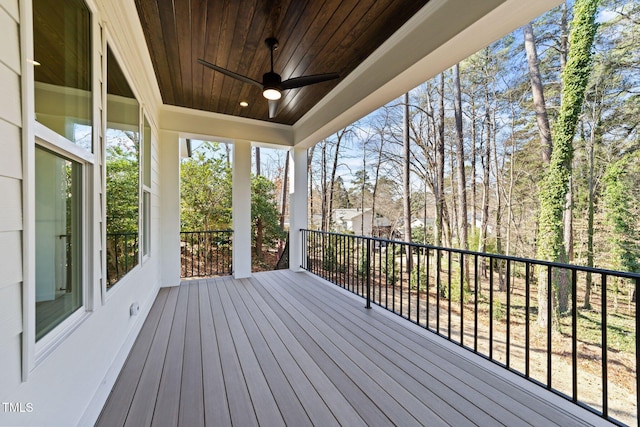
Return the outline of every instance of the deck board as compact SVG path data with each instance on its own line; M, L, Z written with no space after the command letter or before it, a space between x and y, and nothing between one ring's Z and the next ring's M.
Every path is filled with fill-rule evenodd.
M237 291L246 285L241 281L236 286L232 285L226 288L234 304L234 308L241 322L252 349L255 354L284 421L288 425L312 425L311 421L299 399L298 395L284 371L288 368L280 365L264 337L258 324L252 317L249 310Z
M454 357L446 350L437 346L426 346L422 340L402 324L383 322L373 318L375 324L373 330L383 332L378 334L375 338L386 343L397 350L400 357L396 359L401 362L421 360L430 376L423 379L423 383L431 383L435 380L446 387L452 387L455 392L468 401L485 408L491 409L496 405L502 406L506 411L492 412L492 416L500 417L499 421L508 425L516 425L523 419L527 420L527 425L537 425L544 426L555 421L545 417L553 416L555 412L547 412L548 403L540 400L532 399L527 395L523 395L519 389L503 379L483 370L474 371L474 375L468 375L469 366L466 360ZM315 300L328 297L322 288L314 288ZM357 311L351 314L351 322L358 318L363 318L362 314ZM438 391L441 395L447 391L437 386ZM344 301L337 301L338 305L345 307ZM412 370L416 378L420 374ZM575 422L568 425L583 425ZM432 363L431 360L438 360L438 363ZM522 396L522 401L516 400Z
M161 374L161 378L153 417L152 424L161 426L168 425L177 425L179 417L179 413L181 401L181 391L186 323L189 287L180 287L176 303L174 307L174 314L165 360Z
M189 287L189 292L187 306L187 311L184 348L179 414L179 424L196 427L205 426L204 413L204 404L202 392L203 388L203 366L201 337L200 316L199 291L198 286L195 284ZM197 389L197 393L192 391Z
M158 322L157 330L152 342L147 359L140 377L138 387L142 390L150 391L146 393L136 393L133 398L129 412L126 421L125 426L135 427L145 425L149 425L153 417L156 399L161 377L157 373L162 371L168 346L171 327L173 319L174 310L170 308L175 306L180 288L162 289L158 295L166 298L165 307Z
M373 356L372 362L379 366L386 366L386 370L393 373L394 378L403 378L403 386L412 391L414 395L429 400L431 407L448 421L456 424L468 422L455 408L460 405L469 405L464 413L476 423L483 425L493 425L500 423L511 426L522 425L522 418L527 419L527 415L538 416L535 412L513 400L502 391L479 381L469 375L466 382L455 375L461 368L449 362L449 358L436 356L424 344L416 345L406 339L407 334L411 335L411 331L406 328L391 330L386 334L372 333L372 331L384 331L385 324L370 316L356 310L355 315L348 311L352 306L343 300L337 301L335 306L325 307L317 303L328 297L320 287L300 292L292 285L291 292L311 310L317 313L324 310L324 321L334 319L340 323L350 323L348 330L354 332L355 339L360 341L359 348L368 348L367 353ZM485 412L481 408L490 409L508 402L507 411L497 411ZM438 360L437 365L430 360ZM521 416L515 415L512 411L517 412ZM345 312L351 313L347 318ZM543 425L549 425L547 420ZM431 388L437 391L436 395Z
M205 425L209 426L224 425L231 425L231 417L223 373L216 332L214 326L212 310L210 301L209 288L205 281L199 281L198 283L201 323L201 332L203 363L202 367L203 387L203 398Z
M224 281L220 280L217 284L209 284L209 293L213 316L214 325L216 332L218 348L222 365L222 371L225 383L231 418L232 425L237 425L250 426L259 425L242 369L240 363L239 359L225 315L221 307L219 291L219 287L223 286Z
M256 354L244 330L238 314L228 293L227 287L231 278L225 278L225 286L219 286L218 289L220 297L220 306L224 311L232 337L234 343L236 348L241 368L243 372L246 384L257 416L261 423L271 426L285 425L282 415L279 409Z
M166 298L168 293L164 292L159 294L145 322L145 324L140 332L115 385L112 390L98 421L99 425L109 426L124 425L130 409L130 404L134 399L139 384L139 380L145 366L149 354L149 350L156 332L159 321L165 307Z
M505 371L504 375L486 367L486 362L379 308L364 310L364 301L310 274L280 271L254 274L250 279L215 278L184 282L180 287L161 290L97 423L101 426L144 425L216 426L339 425L456 425L541 425L589 425L586 420L553 403L557 401L526 390Z
M255 320L262 328L274 353L283 366L287 367L288 375L292 376L291 384L296 389L301 388L298 394L315 425L324 425L329 426L334 424L354 426L362 426L366 425L362 419L355 410L342 396L339 389L332 383L319 366L315 362L308 352L296 337L287 327L280 316L255 292L247 291L245 287L243 295L247 301L252 301L257 310L251 312Z

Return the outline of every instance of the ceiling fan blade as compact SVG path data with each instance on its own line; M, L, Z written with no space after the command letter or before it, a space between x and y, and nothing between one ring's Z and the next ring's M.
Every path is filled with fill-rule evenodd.
M304 76L293 78L286 80L281 83L281 87L283 90L297 88L331 80L338 79L339 75L336 73L326 73L328 74L323 74Z
M269 111L269 118L273 118L276 117L278 111L279 101L280 100L270 100L268 101Z
M198 59L199 63L205 66L228 76L246 83L251 84L257 86L262 89L263 87L262 83L247 77L228 70L206 61L202 59Z

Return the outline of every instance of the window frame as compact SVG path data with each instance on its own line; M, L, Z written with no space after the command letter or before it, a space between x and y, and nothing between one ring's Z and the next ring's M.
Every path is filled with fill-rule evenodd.
M101 123L100 128L101 136L100 140L101 182L102 203L101 207L103 223L101 237L101 263L102 267L101 278L101 296L103 305L107 304L108 300L121 288L120 283L125 281L142 267L144 260L142 253L142 212L142 199L143 193L142 189L143 173L142 165L143 133L143 106L135 86L131 84L132 79L130 73L122 64L121 56L109 32L107 26L103 30L102 51L102 68L104 72L104 82L101 87ZM107 235L107 193L106 137L108 128L108 102L107 83L108 75L107 62L108 50L110 50L127 82L138 105L138 124L137 129L139 137L138 174L138 244L137 263L129 271L110 287L108 287L107 276L107 255L106 251Z
M140 253L142 258L141 263L144 264L147 260L151 258L151 233L152 227L151 222L152 200L152 183L153 171L152 167L153 149L153 134L150 121L148 119L145 109L141 108L142 139L141 140L142 146L140 151L141 155L140 164L141 173L140 186L140 226L139 224L140 235L139 239L141 247ZM147 180L147 170L149 175L148 183Z
M89 315L93 308L93 288L89 285L90 281L91 261L90 251L86 249L92 243L90 238L93 227L88 218L92 201L88 198L89 190L93 181L92 177L93 165L89 159L94 156L88 152L86 156L79 156L64 150L69 146L66 144L76 145L60 136L62 140L55 142L44 140L42 135L49 136L50 129L40 125L45 129L36 129L35 146L48 151L60 158L78 163L81 167L81 188L77 190L81 194L80 216L78 220L81 225L81 253L79 261L81 265L81 272L78 281L82 290L82 304L68 316L40 339L35 342L35 349L36 365L42 360ZM33 306L35 319L35 299Z
M33 12L31 8L26 11L20 27L22 77L21 82L23 132L22 136L23 156L23 206L24 216L23 239L23 320L22 358L22 380L27 381L32 371L87 319L99 300L99 287L96 280L99 275L95 267L96 235L100 221L96 202L99 185L100 156L94 155L100 148L101 92L102 68L100 58L102 54L102 29L96 6L92 0L83 0L90 14L90 47L91 81L92 149L88 150L73 142L36 120L35 103L34 43ZM36 342L36 261L35 218L36 214L35 191L35 157L36 147L40 147L60 157L78 163L81 168L81 189L80 221L81 227L80 276L78 281L82 291L82 305Z

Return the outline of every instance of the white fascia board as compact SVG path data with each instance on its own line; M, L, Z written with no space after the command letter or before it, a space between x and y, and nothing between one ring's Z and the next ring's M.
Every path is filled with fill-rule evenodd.
M95 0L101 13L102 25L107 27L111 41L117 46L112 46L112 50L119 53L120 64L130 81L129 82L146 112L150 121L156 126L157 122L157 116L159 108L163 103L161 94L153 66L135 4L133 0L122 1L104 0Z
M165 105L160 109L160 123L163 130L179 133L181 137L195 139L226 141L243 140L265 144L287 147L293 147L293 131L291 126L215 113L208 112L180 107Z
M293 125L295 146L310 147L335 132L347 126L447 69L562 2L562 0L541 0L533 1L511 0L487 0L479 1L457 0L432 0L412 18L354 71L340 82L325 98Z

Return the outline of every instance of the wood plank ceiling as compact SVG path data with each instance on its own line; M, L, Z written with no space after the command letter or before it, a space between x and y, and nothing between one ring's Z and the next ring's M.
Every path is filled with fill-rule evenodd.
M263 41L269 37L279 38L279 47L274 54L274 71L282 76L282 80L300 76L336 72L343 78L351 72L420 9L426 4L427 0L157 0L135 0L136 5L164 103L172 105L292 125L338 84L340 79L301 88L284 91L278 114L274 119L268 119L268 104L258 87L239 81L207 68L196 62L199 58L255 80L262 81L262 75L270 69L269 51ZM240 107L241 101L249 102L249 107Z

